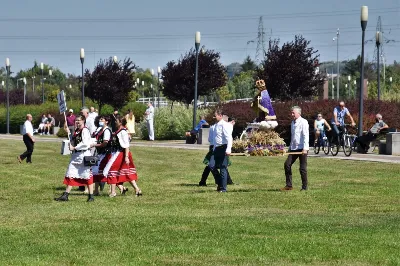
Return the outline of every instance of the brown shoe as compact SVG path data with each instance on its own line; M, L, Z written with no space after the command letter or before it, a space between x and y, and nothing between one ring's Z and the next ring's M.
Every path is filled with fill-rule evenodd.
M286 186L280 189L282 191L286 191L293 190L293 187L290 187Z
M20 156L19 156L17 156L17 158L20 164L22 161Z

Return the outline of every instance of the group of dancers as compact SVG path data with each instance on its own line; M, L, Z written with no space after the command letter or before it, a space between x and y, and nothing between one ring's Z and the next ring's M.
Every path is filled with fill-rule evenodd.
M130 138L126 128L127 119L119 115L115 116L116 129L114 133L109 126L111 120L109 116L98 116L96 120L98 126L95 132L91 135L89 130L85 125L85 117L82 115L77 115L75 121L75 131L70 140L69 148L72 153L63 183L67 186L65 192L59 197L54 199L57 201L68 201L73 186L88 186L88 202L94 201L94 197L99 195L105 183L110 184L110 197L117 197L116 186L124 196L128 190L122 183L129 182L135 190L135 196L141 196L142 192L136 182L138 178L136 170L129 147ZM99 157L99 162L98 166L88 166L84 164L84 156L91 156L93 148Z

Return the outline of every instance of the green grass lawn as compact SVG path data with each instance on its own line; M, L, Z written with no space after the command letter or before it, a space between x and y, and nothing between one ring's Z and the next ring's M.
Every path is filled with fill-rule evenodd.
M10 141L0 140L0 176L1 180L0 207L0 265L233 265L287 265L291 264L338 265L400 265L400 165L390 164L315 158L309 158L309 192L300 192L301 185L297 161L294 167L294 185L296 190L284 193L277 190L285 185L283 166L285 158L233 157L230 171L232 178L238 185L229 186L229 193L216 193L211 175L207 187L197 187L204 166L202 161L206 151L183 150L159 148L131 148L139 175L138 183L143 192L143 197L135 198L133 188L129 190L128 195L109 198L106 191L92 203L86 203L86 196L74 190L68 202L57 202L52 199L61 194L64 188L62 184L69 157L59 155L61 143L36 143L32 165L17 163L16 156L26 149L22 141Z

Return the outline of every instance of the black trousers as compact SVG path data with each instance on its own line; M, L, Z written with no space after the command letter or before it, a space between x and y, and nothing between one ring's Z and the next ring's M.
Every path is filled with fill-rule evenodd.
M208 177L210 173L211 171L212 173L214 178L217 184L217 178L219 174L218 170L215 168L211 169L208 165L204 168L203 172L202 177L200 181L200 183L206 183ZM233 182L230 176L228 169L227 170L227 184L233 184Z
M25 145L27 149L24 153L20 155L21 160L28 159L26 160L28 163L32 163L31 158L34 148L34 144L30 137L29 138L28 134L24 134L26 135L23 135L23 140Z
M377 135L370 132L368 132L368 134L361 136L356 138L355 143L359 143L362 149L367 150L365 149L369 148L369 143L377 138Z
M300 169L299 167L302 183L302 187L303 189L307 189L308 184L307 173L307 154L290 154L284 164L285 173L286 177L286 186L288 187L292 187L292 170L291 168L295 161L296 161L298 157L300 161ZM303 150L295 150L292 152L300 152Z

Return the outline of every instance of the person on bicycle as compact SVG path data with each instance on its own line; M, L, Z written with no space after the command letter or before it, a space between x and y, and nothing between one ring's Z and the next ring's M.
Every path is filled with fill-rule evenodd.
M378 135L381 130L389 128L389 127L382 119L382 115L378 113L375 118L375 124L369 130L367 134L356 138L354 142L355 146L357 142L360 146L362 152L367 153L367 152L369 148L369 143L377 138Z
M345 102L341 101L338 106L335 107L333 113L334 115L331 122L332 123L332 127L336 135L333 139L331 143L337 143L338 137L340 134L339 127L344 127L345 123L345 116L347 115L351 120L351 125L355 127L355 123L354 120L349 111L345 106Z
M324 133L325 125L328 129L328 131L331 131L331 128L327 121L323 118L321 113L319 113L317 114L317 118L314 122L315 139L315 143L316 145L321 134L323 137Z

